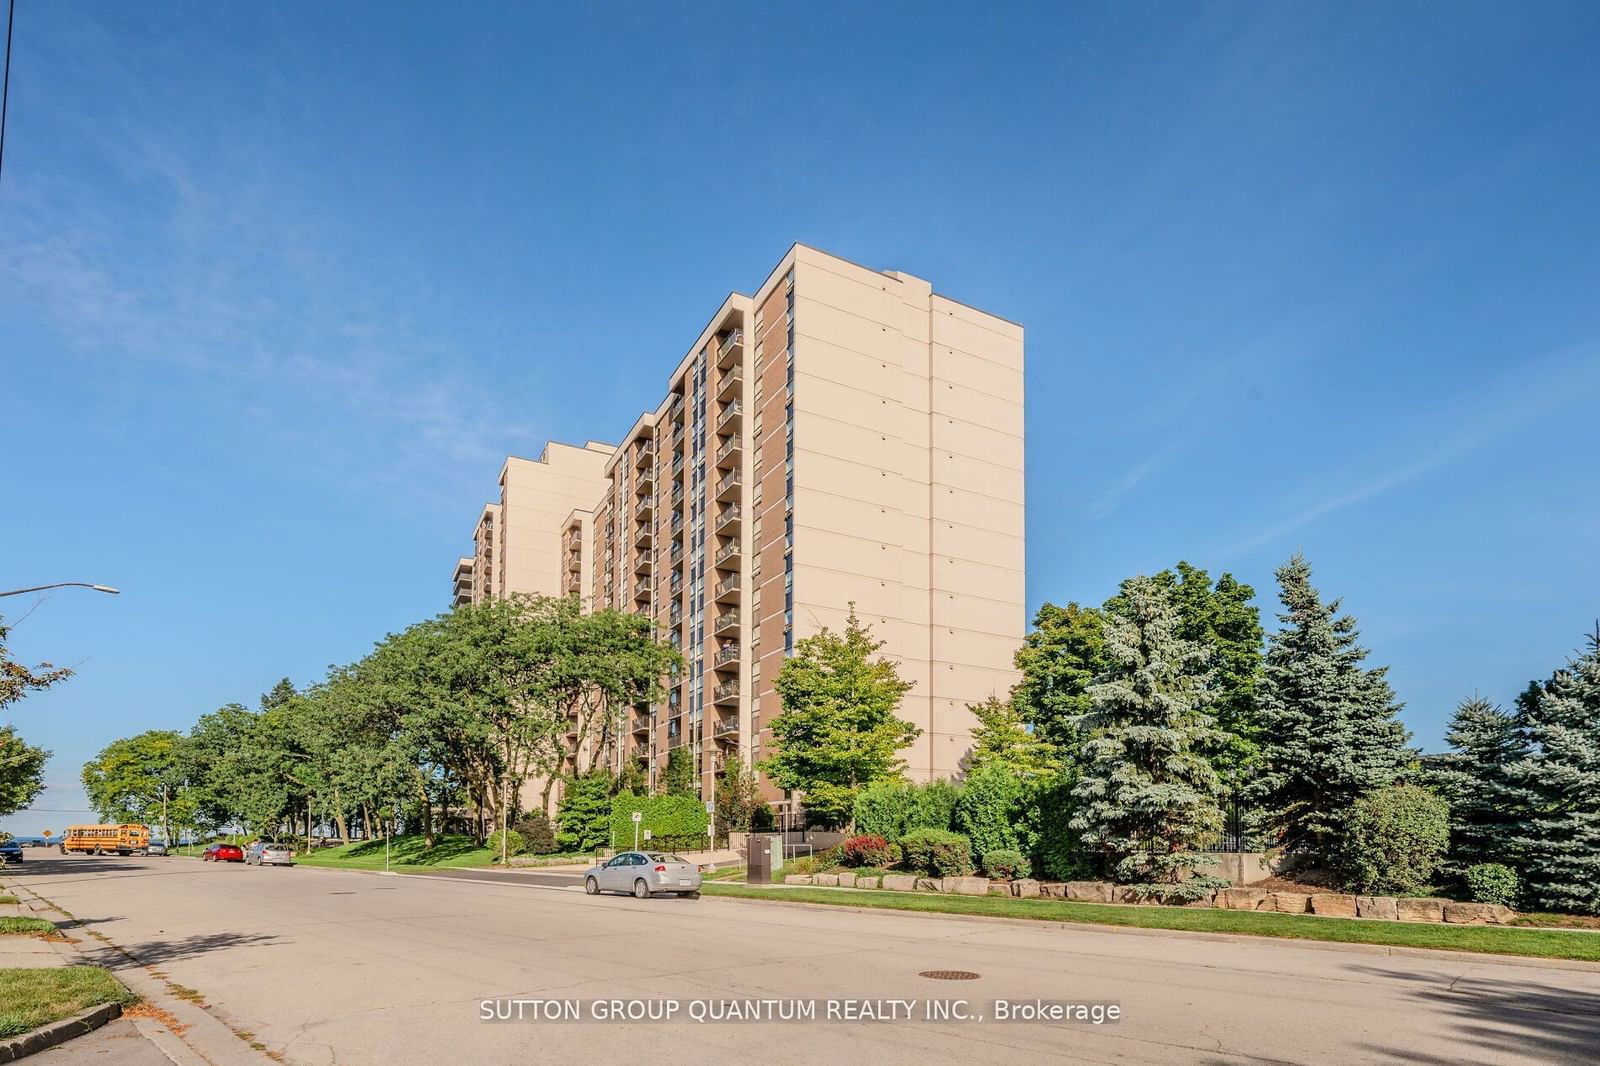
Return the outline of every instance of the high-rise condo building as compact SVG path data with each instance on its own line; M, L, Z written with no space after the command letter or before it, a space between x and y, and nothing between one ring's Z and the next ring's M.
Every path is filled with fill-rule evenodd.
M456 597L466 568L473 574L472 598L518 591L584 596L589 606L646 612L688 664L661 705L630 709L616 760L637 759L656 779L672 747L689 749L707 797L728 765L754 763L770 752L770 724L781 708L773 683L796 642L824 627L842 630L852 606L913 686L899 712L923 731L903 755L915 780L958 775L971 745L972 704L1008 692L1017 679L1011 660L1024 635L1023 329L934 292L927 281L899 272L878 272L796 244L751 296L729 295L669 375L661 402L635 420L617 447L547 448L544 480L518 480L516 459L503 472L500 511L482 515L474 559L457 564ZM556 457L580 453L584 475L559 478L568 495L554 495ZM485 546L497 555L498 584L482 585ZM519 519L512 508L520 502L538 521ZM484 520L498 531L484 539Z

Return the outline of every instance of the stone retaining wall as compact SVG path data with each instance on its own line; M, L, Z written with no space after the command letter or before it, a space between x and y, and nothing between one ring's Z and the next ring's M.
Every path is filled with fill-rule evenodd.
M1354 895L1328 892L1309 893L1277 892L1247 887L1229 887L1218 890L1215 895L1184 906L1352 918L1482 925L1508 925L1518 914L1501 905L1447 901L1436 898L1404 898ZM1020 898L1053 898L1082 902L1160 905L1139 897L1131 887L1105 882L1042 882L1028 878L1003 883L979 877L930 878L896 874L859 876L848 872L840 874L787 875L784 884L883 889L893 891L917 891L975 896L1004 895Z

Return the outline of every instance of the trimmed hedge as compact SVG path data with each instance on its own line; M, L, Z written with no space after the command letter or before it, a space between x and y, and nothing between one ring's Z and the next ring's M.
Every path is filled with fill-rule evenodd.
M1412 785L1398 785L1372 791L1355 802L1345 820L1343 835L1337 850L1337 867L1348 890L1375 895L1415 895L1427 886L1445 856L1449 840L1449 805L1442 797L1427 789Z
M992 879L1010 880L1027 877L1031 871L1031 865L1021 852L1013 849L993 849L983 854L982 862L985 873Z
M918 829L906 834L900 842L903 854L903 865L931 876L965 876L973 871L970 841L960 834L938 829Z
M521 834L515 829L504 831L505 841L505 849L507 857L515 856L523 852L525 846L525 842ZM490 833L487 839L487 846L493 853L497 862L501 853L502 841L502 830L497 829Z
M709 821L702 802L694 798L680 795L638 796L624 793L613 798L610 824L611 846L620 850L634 847L634 824L631 816L634 811L641 811L643 816L639 828L639 847L646 847L642 831L651 830L650 846L666 849L698 849L706 846Z

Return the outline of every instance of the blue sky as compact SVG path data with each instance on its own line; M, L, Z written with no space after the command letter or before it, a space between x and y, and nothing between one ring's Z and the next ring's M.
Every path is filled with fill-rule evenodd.
M1592 4L1156 4L772 9L614 4L584 12L516 5L72 5L20 0L0 204L0 342L6 450L0 588L77 578L122 586L119 599L72 591L4 601L18 655L73 665L78 677L11 709L21 731L56 752L42 809L0 822L17 833L69 823L80 764L108 740L254 698L284 674L304 683L445 603L450 571L506 452L535 455L544 440L614 439L647 403L727 290L749 291L794 241L932 279L941 291L1027 326L1029 601L1101 601L1122 577L1187 560L1253 582L1270 612L1273 566L1304 549L1325 592L1343 597L1429 748L1456 701L1476 690L1502 701L1559 663L1600 615L1600 74L1600 9Z

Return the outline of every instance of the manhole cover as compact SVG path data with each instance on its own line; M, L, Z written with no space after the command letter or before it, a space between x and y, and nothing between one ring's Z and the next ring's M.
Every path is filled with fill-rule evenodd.
M980 975L974 972L959 970L931 970L918 973L920 977L939 980L973 980L978 979Z
M352 891L336 891L328 893L334 895L349 895L356 894Z

